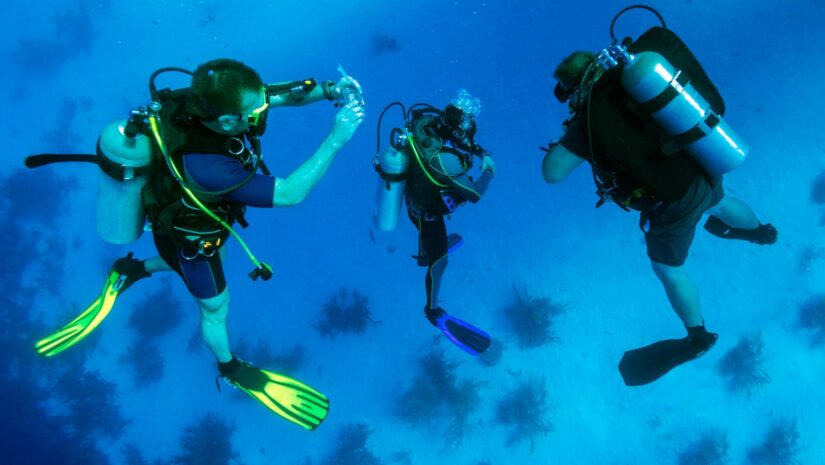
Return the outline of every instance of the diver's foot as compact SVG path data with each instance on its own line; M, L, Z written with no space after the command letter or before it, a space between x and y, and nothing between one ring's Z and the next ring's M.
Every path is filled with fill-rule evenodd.
M761 224L761 222L759 227L749 231L751 237L748 240L753 243L761 245L770 245L776 243L778 238L778 231L771 223Z
M239 359L233 356L233 358L228 362L217 362L218 370L221 376L229 378L231 376L237 373L241 367L242 363Z
M145 261L134 258L133 253L129 252L125 257L120 258L115 261L111 269L122 277L122 284L119 289L121 293L140 279L146 278L151 276L151 273L147 272L145 265Z
M218 362L218 370L221 376L234 385L254 389L261 389L266 383L266 378L260 370L249 363L241 360L234 356L229 362L224 363Z
M778 238L778 231L772 224L768 223L764 224L760 223L756 228L750 229L736 228L729 225L722 220L714 216L710 216L704 225L705 230L718 237L728 239L733 239L746 240L752 243L763 245L770 245L776 243Z
M431 308L425 305L425 315L432 325L436 327L452 342L460 348L471 355L476 356L486 351L490 346L492 341L490 335L485 331L465 321L449 315L442 307Z
M329 406L329 399L323 394L298 380L282 374L258 368L233 356L231 361L217 364L220 375L233 385L257 400L268 409L284 419L311 431L318 427L324 420L328 414Z
M429 322L435 327L439 327L438 320L441 319L446 312L443 308L439 307L431 308L429 306L425 306L424 311L426 317Z
M699 325L701 326L687 327L689 347L695 358L702 356L706 352L713 347L718 339L718 334L707 331L704 325Z

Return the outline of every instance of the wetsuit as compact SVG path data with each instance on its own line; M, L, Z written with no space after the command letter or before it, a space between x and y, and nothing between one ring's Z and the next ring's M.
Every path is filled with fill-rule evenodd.
M409 218L419 231L419 256L425 256L428 269L425 280L427 308L437 307L437 298L442 276L447 264L448 243L444 215L451 214L460 205L468 201L472 203L478 202L487 190L493 175L489 169L485 171L476 180L468 171L471 160L462 159L461 155L445 149L432 156L427 160L421 160L423 167L414 162L405 191L405 201ZM424 171L424 167L432 177L440 186L433 183Z
M182 277L190 293L198 299L205 299L217 296L225 290L226 284L220 254L216 248L210 256L183 250L175 246L174 241L166 235L155 233L154 238L156 247L162 259ZM241 183L249 176L250 172L237 158L219 154L193 154L184 154L183 159L184 176L187 183L199 189L209 191L219 191L228 189ZM275 184L275 177L255 174L242 186L221 196L221 200L252 207L272 207Z

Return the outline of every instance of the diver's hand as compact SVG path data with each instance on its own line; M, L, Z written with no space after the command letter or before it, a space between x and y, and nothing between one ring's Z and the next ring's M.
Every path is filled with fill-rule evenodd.
M485 154L482 159L481 171L483 172L490 171L495 176L496 167L491 155Z
M331 91L332 94L335 99L340 101L343 98L344 92L348 90L356 92L360 94L360 86L356 80L350 76L345 76L340 79L332 86Z
M330 139L336 144L340 146L346 144L353 136L359 125L364 121L365 115L365 111L363 106L357 103L353 103L342 107L336 115L334 126L330 135Z

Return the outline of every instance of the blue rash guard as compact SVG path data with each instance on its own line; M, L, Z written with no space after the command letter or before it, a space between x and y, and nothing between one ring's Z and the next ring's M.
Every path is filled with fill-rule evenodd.
M237 158L216 154L187 154L183 156L184 174L187 181L206 191L221 191L232 187L244 181L250 173ZM253 207L268 208L272 207L275 181L275 177L255 174L246 184L234 191L222 196L223 199Z
M198 254L191 258L175 246L170 238L155 234L154 239L160 255L183 279L189 291L195 298L204 299L215 297L224 291L226 286L220 255L216 252L210 257ZM184 178L193 186L206 191L222 191L233 187L247 179L250 173L238 159L226 155L193 153L183 155ZM241 187L222 196L222 199L253 207L272 207L275 187L275 177L256 174Z

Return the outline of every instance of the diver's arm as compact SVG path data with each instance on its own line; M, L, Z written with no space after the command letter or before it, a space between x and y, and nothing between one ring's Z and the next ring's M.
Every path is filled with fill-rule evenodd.
M325 81L319 82L308 91L302 90L301 85L302 81L295 81L296 90L294 90L270 96L269 103L271 107L290 106L301 106L323 100L332 101L336 95L334 93L335 85L334 81ZM293 83L274 83L269 86L279 86Z
M462 198L472 203L477 203L486 192L493 177L493 174L491 170L486 170L482 172L481 177L474 181L470 175L466 174L451 181L454 187Z
M286 83L270 84L270 86L278 86L295 84L294 90L270 96L269 102L271 107L286 106L301 106L323 100L332 101L336 100L340 101L345 88L355 89L360 93L360 87L354 79L348 76L344 76L336 82L329 80L315 83L315 85L309 85L314 80L296 81L293 83Z
M586 154L588 153L590 144L588 140L587 132L580 119L573 117L564 123L565 132L561 138L550 143L542 163L542 175L546 183L558 183L564 179L585 161Z
M542 175L546 183L558 183L564 179L586 160L572 152L559 142L551 145L543 159L542 166Z
M482 174L479 178L474 180L467 170L462 167L459 159L454 155L443 152L432 158L431 165L436 172L442 173L448 182L463 199L476 204L486 192L493 177L495 166L490 155L485 155L482 160ZM463 173L458 175L449 175L449 173Z
M276 178L272 206L292 206L301 203L317 184L327 170L338 151L351 139L356 129L364 120L364 108L359 105L349 105L342 108L336 116L335 124L332 131L310 158L302 164L285 179Z

